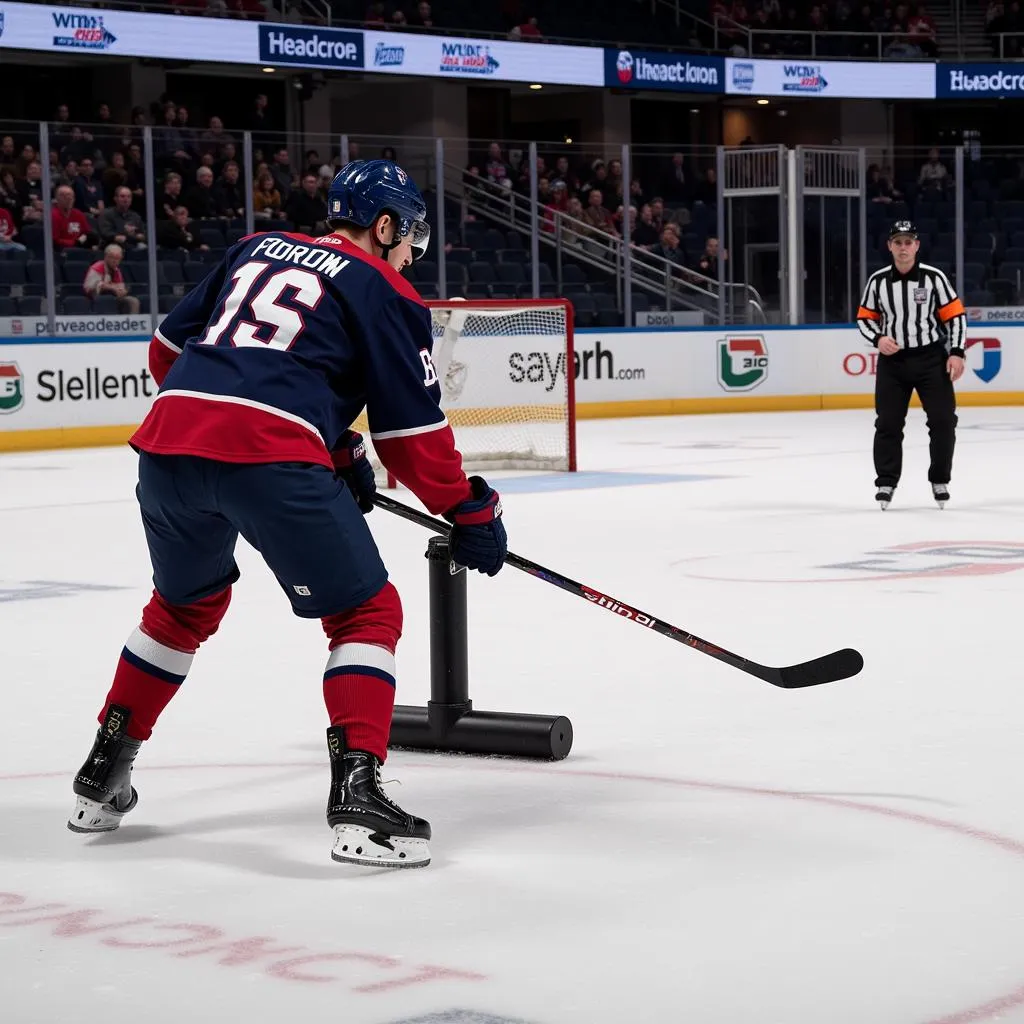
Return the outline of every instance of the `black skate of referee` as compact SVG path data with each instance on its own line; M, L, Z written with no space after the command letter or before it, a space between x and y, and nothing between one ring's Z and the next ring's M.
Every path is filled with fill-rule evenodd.
M893 263L869 276L857 315L858 330L879 350L875 383L876 422L873 452L876 475L876 499L883 510L888 507L901 477L903 429L912 393L916 390L927 417L930 457L928 479L940 509L948 499L957 420L954 384L963 374L966 337L966 313L948 278L939 268L918 262L920 243L915 225L906 219L894 222L887 240Z

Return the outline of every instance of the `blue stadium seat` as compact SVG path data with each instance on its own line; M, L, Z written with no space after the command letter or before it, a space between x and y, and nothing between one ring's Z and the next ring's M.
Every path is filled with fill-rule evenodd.
M64 315L88 315L91 311L91 304L87 297L79 295L80 296L70 296L62 298L60 305Z
M224 249L226 246L225 238L220 228L216 228L205 226L199 229L201 243L210 246L211 248Z
M415 280L419 282L438 282L438 267L437 263L431 260L423 259L414 263L410 270L415 268Z
M39 260L33 260L25 265L26 276L29 284L40 286L45 286L46 280L45 264Z
M490 294L493 299L505 300L509 300L517 298L517 290L514 285L495 283L490 286Z
M518 285L527 281L528 279L525 269L525 265L521 263L498 263L494 269L496 273L497 282Z
M4 286L9 287L13 285L21 286L27 283L26 265L19 262L4 261L0 263L0 286Z
M964 271L964 277L967 284L967 289L980 286L984 280L988 269L984 263L965 262L963 267Z
M474 258L472 249L468 248L452 248L446 255L447 262L455 262L467 265L472 262Z
M510 230L506 232L506 242L507 248L514 249L525 249L526 247L523 237L518 231Z
M439 298L439 291L436 283L426 283L418 287L418 290L422 298L427 300Z
M999 278L993 278L988 281L988 290L992 293L995 305L1012 305L1016 303L1017 291L1017 287L1015 281Z
M497 250L497 257L498 263L514 263L523 264L528 261L528 254L526 250L518 248L516 249L503 249Z
M226 241L229 247L241 240L248 233L242 228L231 228L229 227L225 233Z
M585 275L581 267L576 264L568 263L570 264L563 264L562 271L562 279L564 284L582 284L586 280Z
M496 251L507 247L507 238L504 233L494 228L490 228L485 231L484 236L481 242L472 247L479 251Z
M581 294L573 298L574 320L576 326L582 328L593 326L596 320L597 314L596 304L593 297L588 294Z
M970 262L983 264L986 268L991 265L993 253L991 249L987 248L976 248L968 247L965 251L965 261Z
M162 259L158 265L158 279L161 284L178 285L183 284L185 279L182 264L175 261L165 260Z
M488 284L493 283L496 279L495 267L491 263L480 261L475 261L469 265L469 277L472 282Z
M118 307L117 298L112 295L100 295L92 300L93 313L100 315L116 315L118 312Z
M971 291L966 293L965 301L967 306L991 306L995 305L995 299L990 291L983 289Z
M24 316L38 316L42 315L42 309L43 301L41 297L37 296L24 296L17 300L18 310L19 315Z
M124 263L144 263L148 262L149 256L147 249L132 248L126 254ZM167 250L160 250L159 254L161 258L165 258L165 252L170 252Z
M17 304L15 299L5 296L0 296L0 316L9 317L17 315Z
M1011 281L1017 290L1021 290L1020 286L1024 281L1024 261L1011 261L1007 260L1000 264L998 274L1000 279Z
M90 264L80 261L69 261L64 263L61 269L62 275L58 280L62 279L64 283L71 284L81 287Z
M171 312L179 301L179 297L172 295L161 295L159 298L159 312L162 314L166 314Z
M38 224L30 224L24 226L21 230L19 237L20 241L38 258L43 258L44 254L44 235L42 226Z
M465 298L472 299L485 300L491 298L490 290L488 284L479 282L471 282L468 286Z
M467 267L461 263L446 260L445 265L445 269L446 281L449 294L464 295L464 291L468 283Z
M191 262L186 262L183 266L184 277L185 281L194 285L200 283L210 272L211 268L203 264Z

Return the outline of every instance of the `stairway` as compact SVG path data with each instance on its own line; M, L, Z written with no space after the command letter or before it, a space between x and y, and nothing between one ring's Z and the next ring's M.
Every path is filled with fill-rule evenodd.
M985 6L982 0L936 0L927 7L935 22L940 58L949 60L966 59L992 59L991 47L984 34ZM957 32L956 5L960 5L960 33Z

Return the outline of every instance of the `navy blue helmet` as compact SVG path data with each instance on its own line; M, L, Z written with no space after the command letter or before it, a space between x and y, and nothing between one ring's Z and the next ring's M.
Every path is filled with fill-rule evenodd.
M392 214L397 224L396 240L409 235L416 260L423 256L429 242L430 229L425 220L427 207L421 193L405 171L393 161L378 159L366 161L353 161L340 170L332 182L327 197L329 222L342 221L368 229L384 213Z

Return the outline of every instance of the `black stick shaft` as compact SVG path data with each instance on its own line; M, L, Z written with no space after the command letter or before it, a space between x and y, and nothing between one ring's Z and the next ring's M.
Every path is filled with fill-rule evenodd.
M777 668L762 665L729 651L550 569L509 551L506 560L507 564L632 621L774 685L786 688L796 688L838 680L857 674L863 666L863 660L858 652L846 649L800 665ZM401 517L440 534L447 535L450 529L449 524L379 493L374 499L376 505Z

